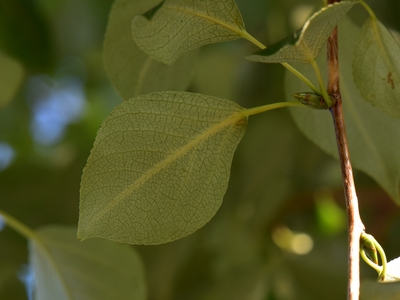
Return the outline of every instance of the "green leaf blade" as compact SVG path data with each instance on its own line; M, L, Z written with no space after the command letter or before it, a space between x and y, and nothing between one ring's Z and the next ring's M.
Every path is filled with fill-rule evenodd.
M132 24L132 32L134 39L140 48L147 53L158 60L167 64L171 64L184 53L191 50L207 44L233 40L241 37L246 33L243 21L237 6L233 0L202 1L186 0L166 0L163 5L150 20L143 16L139 16L135 18Z
M342 1L325 7L311 16L306 22L301 30L296 32L292 35L275 44L246 57L250 61L266 63L281 63L285 62L292 63L309 63L316 58L321 50L332 31L347 12L351 9L355 2Z
M181 238L197 230L210 220L221 204L229 179L230 166L234 152L245 131L247 120L241 107L230 101L197 94L172 92L150 94L132 99L118 106L104 122L98 134L82 178L81 189L80 218L78 230L78 236L83 239L90 237L103 237L116 241L135 244L160 244Z
M400 203L399 193L400 171L400 156L396 145L400 144L400 120L388 116L364 101L354 83L352 73L348 68L340 68L341 88L344 116L352 164L354 168L361 170L373 178L391 197L396 203ZM304 110L297 110L292 112L292 116L300 130L312 141L327 153L337 158L337 148L333 128L332 118L328 112ZM359 30L351 21L346 20L339 26L340 64L344 66L351 64L353 51L355 47ZM286 100L291 101L292 94L306 89L298 80L288 73L286 79ZM313 78L314 74L306 65L299 65L298 69L309 78ZM321 66L325 65L326 58L320 56ZM322 69L323 75L326 70ZM342 32L347 34L340 34L342 28Z
M36 284L34 291L35 299L48 300L58 299L62 300L77 299L135 299L142 300L146 299L146 289L142 264L138 255L131 247L100 239L80 242L76 238L76 228L63 226L49 226L40 228L36 232L38 240L31 240L29 246L31 263L35 272Z
M131 29L131 24L134 16L142 14L161 1L157 0L144 0L138 1L120 0L116 0L110 13L104 44L104 62L111 81L116 90L123 99L126 100L139 95L162 90L185 90L193 77L193 72L197 58L197 52L193 51L186 54L176 61L174 65L170 66L166 65L155 60L143 52L136 44L133 40Z
M400 119L400 47L386 28L377 20L370 19L365 22L362 28L356 48L352 65L354 80L363 98L386 113Z

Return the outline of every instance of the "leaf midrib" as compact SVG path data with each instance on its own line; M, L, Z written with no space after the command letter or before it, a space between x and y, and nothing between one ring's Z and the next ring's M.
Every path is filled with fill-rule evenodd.
M48 263L54 274L57 278L62 288L65 293L64 296L68 299L73 299L72 290L70 286L67 282L66 278L61 270L60 265L57 261L53 254L50 250L48 245L46 244L44 236L41 236L41 234L36 232L35 234L36 238L31 241L36 247L37 255L43 255L46 261L45 263Z
M229 30L234 32L238 35L244 37L242 36L246 36L246 32L243 24L240 25L236 23L238 27L236 28L231 25L213 17L209 15L197 12L193 10L189 10L179 7L169 5L166 5L164 9L168 9L188 14L201 18L206 19L228 29Z
M391 61L390 56L386 50L386 47L385 47L383 42L382 41L380 32L380 28L378 28L380 24L378 23L379 21L375 19L370 19L371 24L373 33L373 35L376 41L384 59L386 66L389 69L391 69L392 64L393 65ZM381 29L385 29L387 28L383 28Z

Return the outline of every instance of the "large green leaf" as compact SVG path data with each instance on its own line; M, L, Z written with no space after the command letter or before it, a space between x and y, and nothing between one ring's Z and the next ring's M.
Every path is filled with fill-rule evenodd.
M139 299L146 299L146 290L143 269L141 261L134 249L126 245L117 244L106 240L95 239L90 241L80 242L76 239L76 227L56 226L47 226L36 230L37 240L30 240L30 261L35 273L35 282L34 293L35 299L45 300L98 299Z
M388 116L364 101L354 83L351 68L352 56L360 29L346 19L342 26L339 25L339 54L341 90L343 98L343 107L351 158L354 167L363 171L376 180L383 189L398 203L400 202L399 195L400 165L400 153L397 148L400 143L400 120ZM292 115L300 130L315 143L328 153L337 158L337 149L333 127L332 119L328 111L317 111L311 110L292 110ZM301 92L307 89L299 80L288 73L286 79L286 100L292 100L292 93ZM312 69L306 65L298 65L298 69L309 78L315 77ZM323 68L323 73L326 73L326 59L321 56L320 64Z
M296 62L299 63L308 63L316 58L332 31L345 14L351 9L355 2L343 1L341 2L326 6L319 11L313 14L306 22L301 30L273 45L246 57L248 60L257 62L270 63Z
M368 19L363 26L356 48L353 63L353 71L354 81L362 96L373 105L390 115L395 117L400 118L400 47L386 28L377 19Z
M231 161L235 150L245 131L247 120L242 108L233 102L204 95L179 92L164 92L151 94L134 98L121 104L107 117L98 133L90 156L82 177L81 188L80 217L77 237L84 239L91 237L103 237L116 241L137 244L160 244L181 238L200 228L212 218L220 206L228 184Z
M104 43L104 60L107 71L112 82L115 88L122 98L126 100L137 95L164 90L185 90L191 81L197 54L196 52L191 52L183 56L171 67L156 61L140 50L133 40L131 32L131 24L134 16L141 14L160 2L160 0L142 0L138 1L126 0L116 0L111 11Z
M166 0L154 15L150 19L145 16L137 16L134 20L132 26L132 30L135 41L144 51L164 63L171 64L180 56L185 52L199 47L203 45L219 42L233 40L248 35L245 28L241 15L234 1L232 0L197 1L193 0Z
M0 96L0 107L7 105L11 101L18 89L22 81L24 73L22 65L17 61L7 56L0 52Z

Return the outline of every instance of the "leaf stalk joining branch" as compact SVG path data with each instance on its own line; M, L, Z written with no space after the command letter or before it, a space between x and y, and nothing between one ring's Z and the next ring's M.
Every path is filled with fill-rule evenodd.
M315 93L324 96L326 102L325 96L328 96L325 89L323 85L320 84L320 87L322 87L322 93L321 92L313 83L300 72L288 63L286 62L282 62L281 65L283 66L294 75L298 78L304 83ZM263 50L268 48L246 31L241 35L241 36L249 41ZM330 100L328 100L327 104L330 102L329 108L330 107L332 106L332 100ZM330 99L330 97L326 97L326 98ZM324 91L323 90L325 90L325 95L324 95ZM318 78L318 73L317 76ZM321 81L322 83L322 78Z

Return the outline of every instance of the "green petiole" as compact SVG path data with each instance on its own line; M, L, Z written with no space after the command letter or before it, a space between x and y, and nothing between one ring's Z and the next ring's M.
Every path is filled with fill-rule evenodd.
M299 71L289 64L285 62L280 64L283 66L288 70L302 81L315 93L321 95L321 93L317 87L307 78L301 73Z
M38 239L34 231L13 217L6 213L0 210L0 218L2 218L7 225L23 236L27 239L30 240L36 240Z
M321 92L318 94L321 94L323 97L328 107L332 107L334 104L333 100L331 98L327 92L327 91L324 84L320 70L315 60L314 59L310 61L310 63L314 70L316 74L319 85Z
M366 3L362 0L359 1L359 2L364 8L368 13L370 15L371 19L375 20L377 19L376 16L372 10L368 5L367 3Z
M300 72L288 63L282 61L281 65L283 66L304 83L315 93L319 95L322 95L328 107L332 107L334 103L330 96L328 94L324 85L321 74L319 68L314 59L310 61L310 63L314 70L316 74L318 81L319 85L319 89L307 78ZM252 36L246 32L247 33L242 35L243 37L261 49L266 49L266 46L264 45Z
M253 115L259 114L267 111L279 108L290 107L307 107L301 103L296 101L291 101L293 102L281 102L270 104L265 105L252 108L246 109L242 112L243 116L246 117Z

